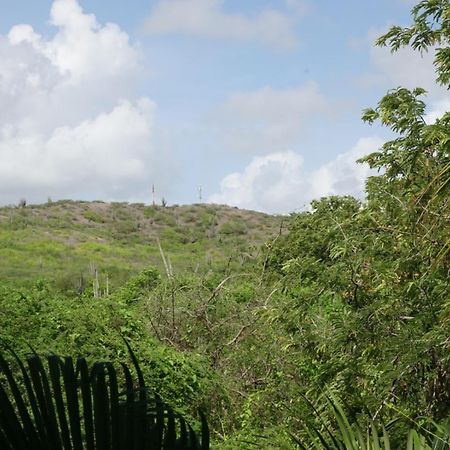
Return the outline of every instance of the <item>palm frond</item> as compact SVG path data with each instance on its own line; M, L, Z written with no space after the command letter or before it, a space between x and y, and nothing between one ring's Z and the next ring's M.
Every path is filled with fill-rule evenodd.
M0 448L7 450L51 449L60 450L128 449L137 450L151 449L158 450L209 450L209 431L205 417L201 415L202 430L200 438L180 414L176 412L156 395L150 395L145 386L144 379L136 358L127 343L138 379L136 384L129 368L123 363L120 374L110 362L96 362L90 368L85 358L80 358L75 362L69 357L48 356L44 358L34 352L26 358L25 363L9 348L9 361L0 350Z
M367 420L368 426L363 428L356 420L350 420L340 402L330 391L325 397L327 408L320 412L309 400L305 398L316 421L321 424L320 430L315 426L313 420L304 424L303 437L291 436L299 448L304 449L356 450L391 450L390 432L399 419L395 419L385 426L371 419ZM405 448L413 450L450 449L450 420L439 425L428 419L427 426L417 424L407 432Z

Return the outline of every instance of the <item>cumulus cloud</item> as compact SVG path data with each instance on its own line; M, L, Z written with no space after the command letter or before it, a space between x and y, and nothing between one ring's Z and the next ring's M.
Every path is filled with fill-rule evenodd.
M135 69L139 58L138 50L129 44L128 35L119 28L116 24L108 23L102 26L97 22L95 16L91 14L84 14L76 0L58 0L53 3L51 11L51 23L59 29L58 33L45 45L44 52L63 74L69 74L73 82L86 78L95 78L99 80L110 77L121 76Z
M351 195L362 198L364 194L365 179L372 173L368 166L355 163L357 159L376 150L382 145L383 141L379 137L360 138L352 149L339 155L332 161L327 163L315 170L309 172L305 170L303 157L299 154L292 151L278 152L263 156L255 157L243 171L229 174L221 181L219 193L212 195L208 200L213 203L228 204L239 207L274 213L287 213L307 207L311 200L330 195Z
M297 17L305 12L304 2L297 0L287 0L287 5L297 14L291 14L268 8L262 10L254 16L226 12L223 7L224 0L162 0L153 7L150 15L145 22L144 28L147 33L158 34L175 33L196 36L202 36L211 38L228 39L257 42L277 47L288 48L294 47L297 43L297 39L294 28L295 22L293 18Z
M54 0L50 14L50 23L56 27L56 33L50 38L45 38L34 31L30 25L22 24L14 26L6 36L0 36L0 156L0 203L16 202L18 198L25 197L30 201L42 201L47 195L89 198L97 195L109 199L125 199L136 194L136 190L141 189L153 170L154 153L151 145L153 130L155 104L147 98L134 98L132 87L140 74L140 49L129 42L127 34L114 24L99 25L94 15L84 13L76 0Z
M74 193L99 198L120 197L131 190L148 188L146 184L150 155L148 145L152 130L149 126L153 119L154 104L149 99L142 99L133 104L125 100L119 104L110 112L101 114L91 120L87 120L74 127L65 126L57 128L48 136L30 133L11 133L3 132L0 142L0 154L2 158L0 169L1 186L6 188L1 190L2 200L7 201L12 192L32 194L26 198L33 198L33 192L71 197Z
M267 87L251 92L236 93L230 96L221 107L218 120L225 131L224 140L228 148L250 153L255 152L272 152L276 149L286 148L294 144L305 129L306 125L319 115L328 113L331 109L325 96L321 93L317 83L311 82L301 86L284 89L275 89L271 87Z

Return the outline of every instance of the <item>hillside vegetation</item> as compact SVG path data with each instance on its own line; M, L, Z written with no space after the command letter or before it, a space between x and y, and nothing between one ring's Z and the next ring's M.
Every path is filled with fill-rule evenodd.
M23 283L40 278L52 280L62 289L81 291L92 282L96 271L102 290L106 288L106 277L111 288L117 287L133 274L149 265L178 272L184 270L205 272L223 265L224 261L231 266L240 266L259 257L263 243L279 233L285 219L257 212L241 210L226 206L202 204L164 207L122 203L86 202L64 200L40 205L21 207L1 207L0 213L0 279Z

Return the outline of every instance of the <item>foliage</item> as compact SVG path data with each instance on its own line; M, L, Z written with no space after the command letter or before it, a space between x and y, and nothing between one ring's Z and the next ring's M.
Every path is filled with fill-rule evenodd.
M433 123L427 123L424 90L399 88L389 92L375 108L364 111L363 119L370 123L378 120L397 134L396 138L385 143L381 149L361 159L380 173L369 179L366 187L367 202L363 204L354 199L334 197L313 202L311 211L293 216L288 235L280 237L269 250L268 267L275 276L281 277L286 300L272 308L268 319L284 329L289 338L287 357L293 366L286 365L284 375L296 380L299 394L311 393L318 394L325 384L332 387L349 407L353 415L368 409L377 411L390 401L400 413L413 417L429 416L438 419L446 419L450 412L449 382L450 356L448 344L450 287L448 283L450 239L449 219L450 185L450 116L448 112ZM436 53L438 83L448 83L448 28L449 10L448 1L422 1L413 11L414 26L404 29L395 27L378 42L391 45L394 50L409 43L421 51L436 43L444 46Z
M211 373L206 359L196 354L183 354L169 347L160 344L147 332L145 323L132 306L132 302L122 298L120 292L114 297L95 299L88 293L81 297L69 297L54 291L48 283L38 281L32 289L8 287L0 288L0 315L2 322L0 337L22 356L27 355L29 343L39 353L69 354L75 357L87 355L90 363L100 360L107 360L117 364L122 363L128 352L121 336L129 340L140 357L142 370L148 382L148 386L156 391L166 402L183 410L187 414L193 413L188 404L193 408L203 407L214 388L215 378Z
M122 364L124 383L123 393L120 384L120 377L113 365L107 362L96 362L89 368L86 358L78 358L75 363L71 357L60 358L51 354L44 360L35 353L27 357L26 366L12 350L17 370L0 354L0 391L0 448L13 450L26 449L84 449L166 449L207 450L209 446L209 434L206 420L202 417L202 438L200 442L191 426L187 424L183 417L161 401L158 396L152 397L146 388L143 376L135 357L131 352L139 383L134 382L130 370L126 364Z
M334 395L330 393L325 396L327 409L321 411L317 410L313 404L308 401L312 413L318 421L319 425L308 419L303 423L303 434L307 436L303 439L296 436L292 436L300 449L311 449L309 448L332 450L387 450L400 447L400 443L394 445L390 436L394 427L399 424L399 420L394 420L386 425L372 418L368 422L366 426L361 426L358 420L353 420L347 416L344 408ZM406 440L400 448L423 450L439 449L444 450L450 446L450 422L440 424L432 423L419 424L414 422L414 427L408 428ZM333 423L328 423L331 416Z

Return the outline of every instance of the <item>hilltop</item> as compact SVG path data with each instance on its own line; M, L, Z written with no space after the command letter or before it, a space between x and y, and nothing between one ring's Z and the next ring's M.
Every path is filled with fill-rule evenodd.
M187 269L194 271L206 271L229 265L243 265L259 256L264 242L280 233L284 218L222 205L203 204L164 206L95 201L91 202L63 200L39 205L0 208L0 278L21 284L41 278L56 282L63 289L79 289L97 273L102 285L118 286L131 275L147 266L158 266L163 273L168 265L174 272Z

